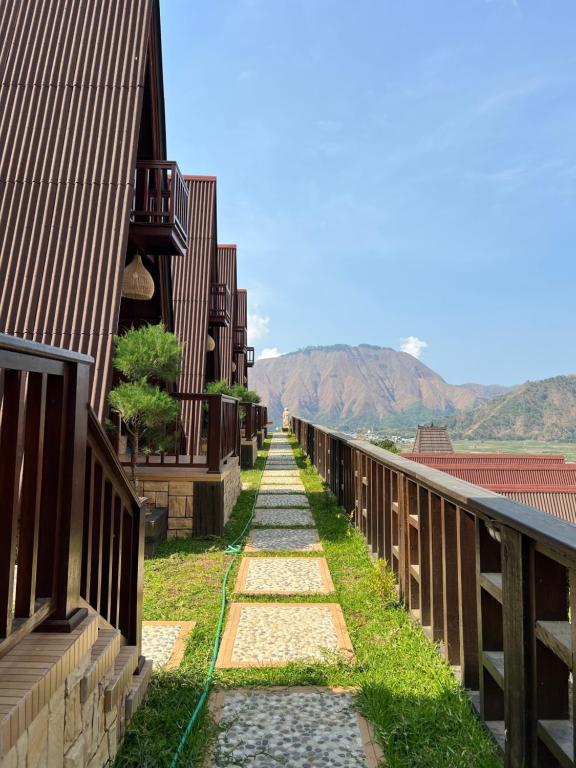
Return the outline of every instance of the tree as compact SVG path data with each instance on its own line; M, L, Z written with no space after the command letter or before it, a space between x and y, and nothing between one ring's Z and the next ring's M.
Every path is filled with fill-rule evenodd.
M165 329L162 323L157 325L145 325L138 328L131 328L122 335L113 337L116 347L113 365L130 382L144 381L162 383L169 383L176 382L180 374L182 350L176 336Z
M161 325L148 325L130 329L123 335L114 337L116 348L113 365L127 379L111 391L109 397L110 406L120 415L130 437L132 481L136 484L136 461L141 450L164 450L175 442L175 426L179 416L179 403L160 386L175 382L179 378L182 352L177 338Z
M374 445L381 448L389 451L395 454L399 454L400 452L394 441L389 439L379 439L369 441Z
M245 402L260 403L261 399L257 393L240 384L230 385L228 383L224 378L218 381L207 383L205 390L207 394L221 394L231 396Z

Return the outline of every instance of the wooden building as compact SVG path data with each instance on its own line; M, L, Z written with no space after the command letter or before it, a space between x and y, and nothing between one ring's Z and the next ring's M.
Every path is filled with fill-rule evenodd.
M413 453L453 453L453 448L452 443L446 427L432 424L428 425L418 425L417 432L413 449Z
M128 722L144 697L152 665L141 657L141 619L145 512L103 427L112 379L113 335L131 326L161 322L184 343L184 368L175 397L182 401L183 450L178 455L149 457L141 470L142 488L150 504L169 508L171 536L220 532L240 491L240 433L238 400L204 393L206 382L223 377L234 382L234 330L236 326L236 249L229 250L224 269L217 243L215 178L183 177L176 163L166 157L159 0L76 0L5 0L0 6L0 484L2 534L0 554L0 765L68 765L98 767L112 763ZM195 433L190 417L202 413L202 427Z
M112 376L112 336L119 331L138 322L161 322L173 330L170 259L184 257L188 240L188 189L175 162L167 160L158 0L130 0L120 7L112 0L94 3L83 0L70 6L61 0L23 3L7 0L0 15L0 62L2 81L0 92L0 230L3 234L0 250L0 273L3 285L13 287L0 294L0 330L8 334L91 355L95 360L91 383L91 401L100 419L105 415ZM140 253L144 267L154 279L154 294L147 302L122 297L124 268Z

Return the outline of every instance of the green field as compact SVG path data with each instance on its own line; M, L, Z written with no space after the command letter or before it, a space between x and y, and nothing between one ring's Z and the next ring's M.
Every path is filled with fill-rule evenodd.
M558 453L564 454L567 462L576 462L576 442L552 442L533 440L518 441L514 440L485 440L481 441L461 440L452 440L455 452L470 453L532 453L547 454Z

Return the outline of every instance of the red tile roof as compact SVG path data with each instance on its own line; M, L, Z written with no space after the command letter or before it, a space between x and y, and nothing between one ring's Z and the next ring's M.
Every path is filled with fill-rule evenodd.
M403 453L405 457L444 472L458 478L483 487L569 521L576 524L576 464L566 464L562 455L536 455L522 454L518 455L472 454L419 454Z

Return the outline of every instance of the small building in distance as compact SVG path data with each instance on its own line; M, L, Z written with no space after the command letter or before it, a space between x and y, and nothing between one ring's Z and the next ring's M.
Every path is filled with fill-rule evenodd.
M432 423L429 425L418 425L417 432L413 448L413 453L419 454L428 453L454 453L452 442L445 426L437 426Z

